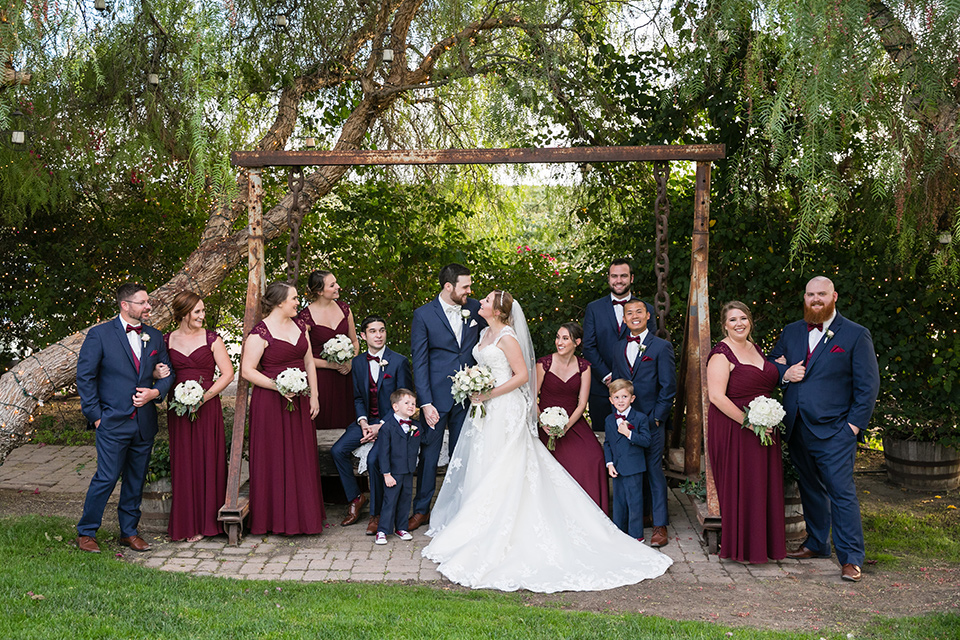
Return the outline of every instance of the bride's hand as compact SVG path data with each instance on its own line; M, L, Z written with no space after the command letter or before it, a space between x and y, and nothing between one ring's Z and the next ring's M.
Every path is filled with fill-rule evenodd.
M485 392L483 393L475 393L470 396L470 400L472 404L480 404L492 398L491 392Z

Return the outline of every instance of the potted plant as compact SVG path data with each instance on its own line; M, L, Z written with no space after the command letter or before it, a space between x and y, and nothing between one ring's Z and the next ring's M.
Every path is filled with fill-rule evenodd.
M155 442L148 469L141 508L141 528L147 531L164 534L167 530L171 508L172 488L170 476L170 455L169 442L165 439L158 438Z

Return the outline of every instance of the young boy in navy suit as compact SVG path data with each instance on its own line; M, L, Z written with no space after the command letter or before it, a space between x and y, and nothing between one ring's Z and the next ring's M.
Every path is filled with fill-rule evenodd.
M646 449L650 443L650 433L649 422L646 416L631 406L635 398L632 383L624 379L616 379L608 385L610 400L614 410L605 420L604 456L608 473L613 480L613 523L625 533L642 541L644 537L643 516L643 479L646 468Z
M407 519L412 503L413 474L416 470L421 437L420 424L413 419L417 409L415 393L402 387L394 392L390 398L393 412L385 418L378 435L378 456L380 470L383 474L384 490L383 503L375 541L379 545L386 545L388 532L392 532L402 540L412 540L412 536L406 529Z
M340 526L349 526L359 520L361 508L369 501L361 492L354 474L352 452L362 444L373 441L374 445L367 457L370 485L370 521L366 530L367 535L375 535L382 499L382 478L379 472L377 458L378 448L376 442L381 424L390 411L390 396L396 389L412 387L412 376L409 360L386 346L386 332L385 321L381 316L369 315L360 324L360 335L367 344L367 350L353 358L351 372L353 383L355 409L357 420L349 425L344 433L330 450L338 471L345 494L349 502L348 513Z
M646 450L645 486L649 487L649 509L652 519L651 547L662 547L668 543L667 483L662 467L666 422L671 412L676 391L676 373L673 348L669 342L654 335L648 328L649 311L643 302L635 299L624 304L624 321L630 334L619 340L613 364L613 377L629 380L633 384L635 396L632 406L649 419L650 443Z

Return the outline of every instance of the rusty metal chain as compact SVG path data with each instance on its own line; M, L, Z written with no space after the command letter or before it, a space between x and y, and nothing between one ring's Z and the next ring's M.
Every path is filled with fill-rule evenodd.
M301 220L300 209L300 195L304 186L305 178L301 166L292 166L288 174L288 187L293 197L292 203L287 213L287 220L290 231L290 237L286 253L288 283L296 287L299 275L301 253L299 241Z
M667 162L655 162L653 167L654 175L657 185L657 193L654 208L656 223L655 270L657 281L657 289L654 306L658 319L658 325L657 335L662 338L669 339L669 334L666 328L666 318L670 310L670 299L668 291L669 263L668 249L669 245L668 224L669 212L669 202L667 192L667 186L671 165Z

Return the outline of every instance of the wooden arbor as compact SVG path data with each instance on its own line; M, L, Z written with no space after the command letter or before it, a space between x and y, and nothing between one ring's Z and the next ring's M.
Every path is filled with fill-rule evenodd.
M231 154L231 164L249 169L248 213L249 219L248 282L243 334L245 338L260 318L260 300L265 288L261 168L269 166L300 167L326 165L394 165L640 162L664 163L681 160L697 162L690 286L681 358L677 406L677 415L686 417L683 475L698 478L701 468L701 452L705 446L705 423L708 406L706 390L706 356L711 349L708 296L708 248L711 162L725 157L724 145L670 145L664 146L433 150L368 150L237 152ZM240 474L247 409L248 383L241 377L238 383L225 504L218 515L224 524L231 544L239 544L244 519L249 511L248 501L240 496ZM713 477L707 463L708 510L700 519L718 519L719 511ZM666 172L658 171L662 194L665 198ZM663 328L662 312L659 326Z

